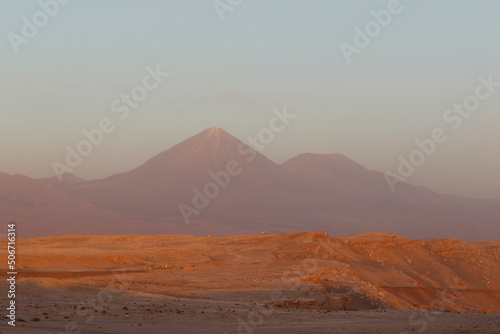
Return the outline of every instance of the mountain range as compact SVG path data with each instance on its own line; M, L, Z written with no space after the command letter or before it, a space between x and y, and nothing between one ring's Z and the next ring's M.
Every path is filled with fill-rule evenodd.
M25 176L0 173L0 208L6 219L16 220L21 228L21 238L70 234L161 234L228 235L322 230L332 235L343 235L370 232L392 233L411 238L456 238L464 240L500 239L500 200L471 199L439 194L424 188L406 184L398 184L397 192L391 192L383 173L369 170L341 154L302 154L278 165L222 129L210 128L155 156L134 170L97 180L86 181L70 174L63 175L63 183L54 177L34 180Z

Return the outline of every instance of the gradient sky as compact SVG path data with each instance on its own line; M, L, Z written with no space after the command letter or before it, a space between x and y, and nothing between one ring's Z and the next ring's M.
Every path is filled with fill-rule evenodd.
M387 8L387 1L350 1L244 0L221 21L210 1L188 1L74 0L61 8L59 13L26 45L21 45L19 54L14 53L7 36L11 31L20 35L23 15L30 18L40 9L37 1L18 0L0 2L0 171L37 177L53 176L51 162L64 160L66 145L75 146L83 137L80 130L94 128L105 116L116 121L116 129L73 173L89 180L133 169L152 156L209 127L221 127L243 140L269 124L273 108L286 108L298 117L262 152L278 164L300 153L342 153L370 169L396 172L399 155L407 156L415 147L414 140L426 138L435 127L445 127L450 138L407 180L440 192L471 197L500 197L500 90L490 98L457 131L451 131L441 119L445 110L474 92L478 76L491 74L500 82L500 34L500 1L401 1L403 9L349 65L338 47L341 42L353 43L355 25L362 28L372 18L369 11ZM111 102L141 82L146 67L158 65L171 75L123 122L110 111Z

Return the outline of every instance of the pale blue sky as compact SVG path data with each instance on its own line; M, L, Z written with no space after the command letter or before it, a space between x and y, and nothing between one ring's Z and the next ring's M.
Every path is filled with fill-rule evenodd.
M154 155L209 127L222 127L242 140L266 126L272 116L272 109L286 107L298 117L262 153L279 163L303 152L342 153L371 169L396 171L399 155L408 155L415 147L413 140L427 136L436 127L446 127L442 119L445 110L474 92L478 76L492 73L500 82L500 19L500 2L401 0L403 8L370 44L348 64L339 48L341 42L353 43L355 25L362 28L372 18L369 11L387 8L387 1L347 1L245 0L220 21L211 1L188 1L74 0L63 6L54 18L16 54L7 37L10 32L21 34L22 16L31 18L40 8L36 0L3 1L0 6L0 171L39 177L52 175L51 162L64 160L66 145L75 146L83 137L80 130L94 128L102 118L108 117L116 121L116 130L75 170L74 174L87 178L102 177L132 169ZM480 106L458 131L449 132L450 137L407 181L442 192L474 197L500 197L500 131L500 90ZM157 65L171 74L125 121L119 121L110 109L111 102L141 82L147 66Z

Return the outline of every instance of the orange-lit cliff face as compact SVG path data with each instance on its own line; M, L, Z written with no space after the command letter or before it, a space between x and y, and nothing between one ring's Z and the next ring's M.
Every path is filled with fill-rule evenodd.
M37 278L37 272L54 271L52 283L57 284L61 278L80 279L87 284L99 286L99 278L71 273L77 271L102 271L101 276L114 270L135 270L146 269L153 265L168 264L169 271L134 273L133 282L141 282L128 287L141 293L176 294L189 290L198 296L209 291L214 294L237 290L250 293L256 289L260 291L277 288L287 290L293 279L296 293L308 292L308 297L314 296L315 288L320 293L336 291L349 291L373 302L372 307L386 306L398 309L429 309L442 307L443 310L475 312L479 311L500 312L500 241L468 243L450 239L434 240L412 240L389 234L373 233L343 237L331 237L323 232L252 235L221 238L165 235L149 236L69 236L17 241L23 253L19 263L27 277ZM270 292L264 292L263 298L269 299ZM68 280L67 285L75 284L74 280Z

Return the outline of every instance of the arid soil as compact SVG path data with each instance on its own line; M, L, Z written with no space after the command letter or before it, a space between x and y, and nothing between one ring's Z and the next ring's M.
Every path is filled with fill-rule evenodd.
M500 241L488 241L467 243L456 240L410 240L393 235L376 233L343 237L331 237L323 232L228 237L224 238L164 235L150 236L72 236L18 240L17 311L18 322L15 328L8 326L6 319L0 324L0 333L307 333L500 333ZM0 288L5 296L9 288L3 279ZM5 241L0 241L0 247L5 248Z

